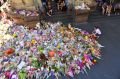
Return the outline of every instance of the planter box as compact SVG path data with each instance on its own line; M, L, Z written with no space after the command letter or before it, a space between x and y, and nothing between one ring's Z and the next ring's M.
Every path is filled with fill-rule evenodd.
M9 13L5 8L4 10L5 14L9 17L17 24L26 26L30 28L34 28L35 27L37 22L39 22L39 16L26 16L19 14L14 13L10 11Z
M75 18L75 22L79 23L83 22L87 22L89 13L91 11L87 10L81 10L80 9L76 10L76 11L75 15L76 14Z

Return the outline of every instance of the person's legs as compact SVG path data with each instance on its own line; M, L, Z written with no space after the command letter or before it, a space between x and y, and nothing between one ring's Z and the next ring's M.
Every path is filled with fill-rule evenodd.
M109 11L109 15L111 15L112 9L111 5L110 7Z
M120 9L116 9L116 14L119 15L120 13Z
M106 12L105 12L107 16L109 12L108 13L109 10L107 9L109 9L107 5Z
M112 5L108 5L107 9L107 13L109 17L110 16L112 9Z
M52 12L52 9L48 9L47 14L49 16L51 16Z
M66 9L67 7L68 9L69 2L68 4L68 0L65 0Z
M52 15L53 11L52 9L48 12Z
M105 12L105 7L102 6L102 13L104 16Z
M96 38L99 38L101 36L98 34L96 34Z
M46 2L42 2L42 4L45 11L46 9Z
M59 11L59 3L57 3L57 8Z

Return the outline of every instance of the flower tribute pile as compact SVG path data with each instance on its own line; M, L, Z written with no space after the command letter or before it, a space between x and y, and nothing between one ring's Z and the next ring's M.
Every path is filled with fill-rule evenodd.
M21 10L23 9L19 10L15 9L13 11L14 13L26 16L38 16L38 13L36 11L24 10L25 9Z
M51 76L57 78L63 74L63 75L67 75L73 77L74 77L74 74L79 74L80 72L85 73L87 73L86 69L90 69L90 66L94 65L97 61L97 59L100 59L100 50L101 46L91 34L84 30L79 29L75 28L72 28L71 25L65 26L60 23L56 23L54 24L50 23L46 23L44 24L46 28L47 29L41 29L38 23L36 29L28 29L23 26L19 25L16 25L12 23L8 24L1 22L0 25L0 51L0 79L5 78L12 78L19 79L30 78L39 79L41 78L46 79L50 77Z

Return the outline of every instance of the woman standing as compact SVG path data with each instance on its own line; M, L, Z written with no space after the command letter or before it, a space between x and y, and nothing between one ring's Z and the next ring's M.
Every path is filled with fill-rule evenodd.
M53 12L51 2L51 0L47 0L46 3L47 11L47 15L50 16L51 16Z

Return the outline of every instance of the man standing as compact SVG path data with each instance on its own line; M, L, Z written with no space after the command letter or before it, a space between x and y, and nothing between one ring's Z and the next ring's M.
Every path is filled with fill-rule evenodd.
M43 7L46 13L46 1L48 0L41 0L42 2Z
M46 4L46 0L41 0L44 7Z

